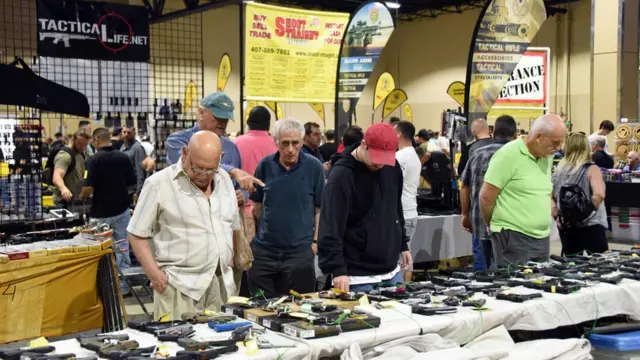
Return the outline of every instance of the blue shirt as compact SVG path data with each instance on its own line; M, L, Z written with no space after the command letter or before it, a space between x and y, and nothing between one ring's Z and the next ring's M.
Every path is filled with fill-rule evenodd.
M196 124L193 128L174 133L169 136L165 142L165 147L167 154L166 161L168 165L172 165L176 163L181 156L182 148L188 144L191 138L199 129ZM221 161L220 167L229 173L234 169L241 168L241 157L237 146L230 140L226 137L220 137L223 154ZM247 193L243 190L242 190L245 200L247 199ZM233 180L234 186L238 190L238 184Z
M634 168L636 169L631 169L629 164L627 164L623 169L624 172L640 171L640 164L639 164Z
M326 162L325 161L323 158L322 154L320 153L319 149L313 150L305 144L303 144L302 149L301 147L302 152L311 156L315 158L321 162L322 163Z
M297 253L305 250L312 245L315 223L315 211L321 206L323 189L325 183L323 165L312 157L301 152L298 163L288 170L279 162L279 151L264 158L259 162L254 176L265 183L265 188L259 188L249 196L251 200L262 205L260 212L258 231L254 239L257 243L266 247L274 252L289 253Z
M181 155L182 147L187 145L194 134L200 130L196 124L193 128L174 133L169 136L165 142L165 148L167 152L166 164L171 165L175 164ZM222 145L222 150L224 153L220 164L223 169L228 172L236 168L241 168L241 159L239 151L234 143L226 137L220 137Z

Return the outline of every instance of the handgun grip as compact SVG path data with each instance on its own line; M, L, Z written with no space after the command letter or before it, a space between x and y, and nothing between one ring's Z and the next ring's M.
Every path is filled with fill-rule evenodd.
M182 335L183 334L164 334L162 335L158 335L157 337L158 341L159 341L166 342L164 341L174 342L178 341Z

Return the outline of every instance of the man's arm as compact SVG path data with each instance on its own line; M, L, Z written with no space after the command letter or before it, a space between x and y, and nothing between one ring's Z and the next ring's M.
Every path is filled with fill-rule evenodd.
M401 168L398 164L397 168L398 182L399 182L396 208L397 212L398 221L401 228L401 237L402 243L401 248L401 252L409 251L408 244L410 240L406 233L405 222L402 204L403 180L403 173Z
M351 193L348 188L347 179L339 178L334 170L329 181L325 187L320 213L318 239L318 265L324 274L331 274L335 277L348 275L347 268L344 258L342 242L348 219L351 200Z
M249 195L249 199L253 202L253 206L252 215L257 229L259 223L260 217L261 206L263 201L264 191L263 187L259 187ZM257 166L255 172L255 178L263 180L264 179L263 162L264 161L260 161Z
M146 157L146 153L143 147L139 144L134 150L134 156L136 176L137 181L136 184L136 191L138 194L141 190L144 183L145 177L145 171L143 168L143 163Z
M474 160L476 160L476 156L472 156L466 161L466 165L461 175L461 181L462 185L460 190L460 194L461 208L462 215L470 215L470 201L472 181L472 165Z
M71 163L71 155L63 151L59 151L54 160L54 167L52 179L53 184L58 188L62 196L65 200L69 200L72 195L66 186L64 182L64 177L68 168ZM69 195L67 199L67 192Z
M492 215L495 205L496 201L501 189L497 187L486 182L485 181L479 195L479 201L481 214L484 221L487 225L490 225Z
M154 185L151 183L144 187L140 195L137 210L135 210L127 228L129 241L132 249L147 275L152 282L152 286L157 292L162 293L166 287L167 281L167 277L156 261L148 242L153 235L152 229L156 222L159 209L159 194Z
M172 165L176 163L181 155L182 148L188 144L188 140L185 135L180 132L178 132L170 135L165 142L166 155L166 162L168 165Z

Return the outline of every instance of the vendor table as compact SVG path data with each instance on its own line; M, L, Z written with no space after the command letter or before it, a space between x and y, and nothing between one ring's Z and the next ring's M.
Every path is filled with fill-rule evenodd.
M607 182L606 183L606 205L612 207L637 207L640 202L640 183Z
M443 259L449 259L472 255L472 241L471 234L463 229L461 225L461 215L425 216L418 216L416 231L411 243L411 249L414 263L433 261L437 261Z
M614 315L628 315L640 321L640 282L625 279L618 285L599 283L569 295L543 293L543 298L517 303L487 298L486 311L479 312L466 308L459 308L458 313L434 316L410 315L394 309L377 310L370 305L363 306L368 311L381 318L381 326L377 328L343 333L339 336L310 340L295 339L282 334L267 331L265 335L273 345L295 345L289 348L264 349L255 354L249 355L242 347L237 353L225 355L224 359L317 359L339 355L353 343L358 343L362 349L374 347L387 342L411 336L432 333L437 333L445 339L461 344L467 343L484 333L500 325L504 325L507 330L520 330L539 331L552 329L562 326L572 325ZM79 356L88 356L92 353L80 347L75 339L52 343L58 353L74 353ZM218 340L228 337L228 333L218 334L203 324L195 325L196 333L194 340ZM151 346L158 343L153 336L130 329L119 332L129 334L130 338L138 341L141 346ZM521 293L529 293L538 291L515 286L511 291ZM175 343L165 343L171 350L176 351L180 349ZM482 298L482 294L476 296Z

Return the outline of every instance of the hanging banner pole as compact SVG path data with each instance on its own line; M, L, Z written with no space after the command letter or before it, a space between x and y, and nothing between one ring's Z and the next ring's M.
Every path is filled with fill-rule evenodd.
M486 118L486 117L521 58L547 17L544 0L521 0L517 1L499 0L492 0L486 4L481 12L475 27L470 47L466 74L464 104L464 112L467 118L467 126L469 130L473 120Z
M388 9L382 2L370 2L358 8L350 18L343 36L340 48L340 55L337 66L335 100L335 126L336 138L340 138L345 129L350 125L354 116L357 103L379 58L381 52L386 45L395 27L395 22Z

